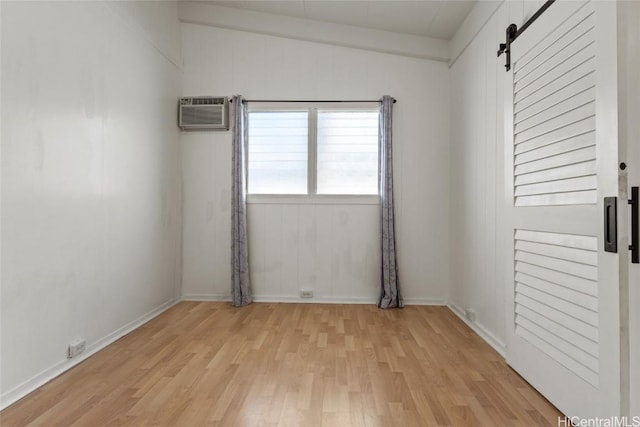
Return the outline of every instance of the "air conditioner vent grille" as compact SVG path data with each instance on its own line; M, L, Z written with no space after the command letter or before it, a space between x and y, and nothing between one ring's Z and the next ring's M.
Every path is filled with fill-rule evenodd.
M190 125L207 125L213 123L218 123L222 122L223 118L223 112L221 108L216 107L191 108L183 109L183 117L182 115L183 124L187 123Z
M181 98L181 105L223 105L227 102L227 98L223 97L193 97L189 98Z
M226 130L229 128L228 121L228 98L224 97L191 97L189 98L181 98L179 108L179 127L184 130L203 130L207 129L218 130Z

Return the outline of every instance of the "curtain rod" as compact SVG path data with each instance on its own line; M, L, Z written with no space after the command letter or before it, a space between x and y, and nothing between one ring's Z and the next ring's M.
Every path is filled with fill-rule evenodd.
M279 102L286 103L369 103L376 102L380 103L383 100L250 100L246 99L242 102L263 103L275 103ZM393 102L395 103L398 101L394 98ZM234 102L231 98L229 102Z

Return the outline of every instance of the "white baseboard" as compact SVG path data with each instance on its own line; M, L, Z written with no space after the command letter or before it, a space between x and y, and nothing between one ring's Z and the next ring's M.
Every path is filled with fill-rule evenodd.
M143 315L108 335L87 346L86 350L80 355L72 359L66 359L57 363L12 389L0 395L0 410L2 410L68 370L72 368L107 346L141 326L178 303L181 299L175 298Z
M377 304L377 299L369 297L325 297L303 298L296 296L282 296L260 295L253 295L253 301L261 303L312 303L335 304ZM210 294L186 294L182 296L182 301L209 301L218 302L222 301L226 302L231 300L230 295ZM404 301L405 305L428 305L443 306L447 305L445 299L437 298L406 298Z
M280 296L258 295L253 295L253 301L260 303L318 303L341 304L375 304L376 300L372 298L360 297L343 298L325 297L303 298L295 296ZM211 295L195 294L187 294L182 296L182 301L200 301L223 302L230 302L232 298L228 295L210 294Z
M252 298L255 302L274 303L311 303L334 304L376 304L377 301L373 298L367 297L324 297L302 298L295 296L272 296L256 295Z
M404 298L403 301L405 305L429 306L447 306L447 300L442 298Z
M231 302L231 298L229 295L213 294L183 294L181 297L181 301L201 301L222 302Z
M499 354L504 358L506 354L506 345L491 332L479 323L470 321L466 318L462 309L453 303L449 302L446 306L463 321L477 334L482 338Z

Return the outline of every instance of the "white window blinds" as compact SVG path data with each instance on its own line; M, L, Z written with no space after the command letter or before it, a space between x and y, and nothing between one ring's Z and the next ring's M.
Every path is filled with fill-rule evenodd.
M352 111L318 110L317 117L317 194L351 194L374 195L378 193L378 111Z
M254 111L249 113L249 142L248 193L253 194L307 194L308 120L308 111Z

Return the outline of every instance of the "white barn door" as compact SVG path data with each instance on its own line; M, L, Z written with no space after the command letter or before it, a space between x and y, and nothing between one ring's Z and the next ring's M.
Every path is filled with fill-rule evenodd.
M604 251L604 197L618 196L618 164L616 60L616 8L613 2L557 1L511 44L512 71L506 74L507 195L509 238L508 283L507 362L566 415L579 417L612 416L620 413L620 341L619 254Z

